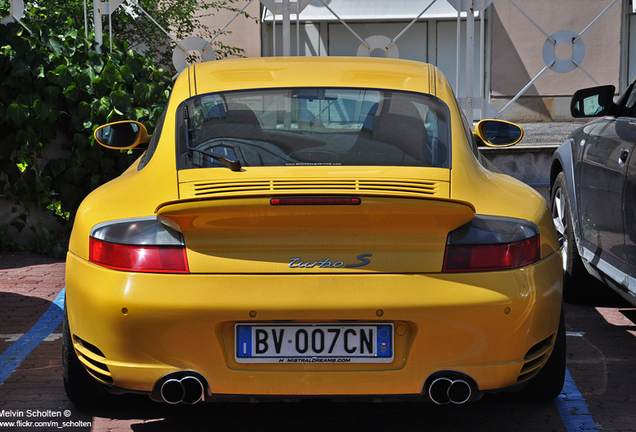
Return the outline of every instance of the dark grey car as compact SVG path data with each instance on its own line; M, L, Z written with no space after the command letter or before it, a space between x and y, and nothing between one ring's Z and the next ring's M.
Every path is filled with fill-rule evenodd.
M577 300L586 285L586 278L591 274L615 290L636 306L636 158L633 154L636 141L636 86L633 82L618 102L614 102L615 86L601 86L577 91L572 98L571 113L576 118L599 117L591 122L575 130L554 154L551 167L551 203L553 218L563 246L564 282L564 298L568 301Z

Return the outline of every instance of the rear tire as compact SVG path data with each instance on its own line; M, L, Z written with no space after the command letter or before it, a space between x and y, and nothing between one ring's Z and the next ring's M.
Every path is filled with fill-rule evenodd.
M117 398L108 392L103 384L101 384L88 373L78 358L73 346L72 339L69 327L68 316L65 305L64 313L63 328L63 351L62 359L64 388L68 399L76 405L85 407L109 405Z
M573 221L570 208L570 201L567 189L564 172L560 172L556 178L552 188L551 205L552 213L554 224L558 234L559 242L562 247L563 267L564 274L563 279L563 297L566 302L571 303L583 300L589 295L588 288L592 278L588 273L578 252L573 227Z

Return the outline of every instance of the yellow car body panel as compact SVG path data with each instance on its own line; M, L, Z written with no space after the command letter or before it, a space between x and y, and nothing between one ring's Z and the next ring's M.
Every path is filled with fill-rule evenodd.
M558 323L560 290L560 258L557 254L523 270L473 274L427 275L214 275L135 275L134 282L130 274L103 269L70 254L67 266L67 284L76 288L68 303L70 325L81 340L98 342L104 356L93 359L108 366L118 387L150 392L155 381L168 373L180 370L195 370L209 378L210 395L380 395L421 394L426 376L441 369L461 370L478 380L481 390L498 389L516 384L524 365L534 359L525 358L530 348L553 334ZM343 319L370 322L393 322L404 327L402 335L396 337L396 359L390 364L350 364L346 365L302 364L237 364L233 355L233 326L235 322L249 323L299 319L308 322L326 322Z
M352 87L392 89L436 94L430 90L435 86L435 68L428 64L416 62L390 61L383 59L361 59L342 57L330 57L328 62L316 57L304 57L302 58L258 58L231 60L217 63L210 62L197 65L188 69L191 83L196 79L196 86L191 85L190 91L194 94L233 90L287 87L305 87L313 85L329 87ZM441 99L446 96L437 94Z
M545 365L554 345L561 313L562 263L559 242L547 204L537 192L515 179L486 169L474 154L450 85L436 67L418 62L383 59L331 58L270 58L218 61L194 65L179 74L166 110L166 120L152 158L139 170L139 160L121 176L92 192L80 206L71 237L66 270L68 322L77 358L94 377L118 391L157 393L157 382L178 371L195 371L207 380L206 397L225 395L257 396L318 395L328 396L421 395L431 374L448 369L472 377L479 392L500 390L526 383ZM238 173L225 167L176 170L175 140L180 103L199 94L237 90L311 86L383 89L434 95L448 106L452 155L451 168L399 166L244 166ZM386 363L238 363L235 357L235 324L280 322L309 323L392 323L395 334L393 361ZM107 222L152 217L184 235L189 274L162 274L115 270L89 262L89 239L95 227ZM533 264L509 270L455 273L442 273L448 233L470 221L476 214L529 221L540 231L540 257ZM270 198L289 196L360 197L360 205L272 208ZM295 268L298 262L358 262L373 254L372 261L363 267Z

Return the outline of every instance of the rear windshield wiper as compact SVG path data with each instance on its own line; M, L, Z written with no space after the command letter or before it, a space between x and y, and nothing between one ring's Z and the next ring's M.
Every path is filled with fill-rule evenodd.
M213 159L226 165L233 171L241 171L242 166L239 160L232 159L222 156L211 153L200 149L194 148L190 146L189 114L187 106L184 106L184 121L186 129L186 147L189 153L189 156L192 157L192 153L197 152Z

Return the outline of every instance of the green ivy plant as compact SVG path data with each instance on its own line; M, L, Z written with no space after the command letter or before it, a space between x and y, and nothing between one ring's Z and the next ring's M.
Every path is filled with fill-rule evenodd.
M0 138L0 193L13 205L10 226L0 226L0 251L23 249L61 257L65 254L74 215L83 198L97 187L122 173L140 154L133 151L116 151L104 149L95 143L92 133L100 124L126 119L140 121L152 129L169 95L172 81L170 75L155 67L153 63L130 50L125 42L118 42L119 49L98 54L93 43L69 19L68 26L61 32L53 27L30 22L31 33L19 24L0 25ZM33 240L29 245L19 245L12 236L10 227L18 231L31 230ZM60 146L62 156L48 161L43 154L54 143ZM52 228L44 220L54 214L59 226Z
M172 64L172 52L176 45L175 40L181 40L190 36L198 36L208 41L218 34L219 30L207 26L202 22L203 18L223 12L240 13L243 19L257 21L245 12L240 12L238 6L244 5L244 0L126 0L114 11L110 20L103 19L105 45L103 49L118 49L118 41L126 41L131 49L151 59L174 75L176 71ZM84 0L46 0L44 1L25 1L28 14L50 28L67 28L69 17L74 17L74 21L77 26L84 26ZM212 43L217 59L232 56L244 56L244 49L226 45L218 39ZM92 3L90 1L87 13L89 29L93 28ZM106 34L112 34L115 40L111 44ZM163 29L170 30L172 37L168 36ZM229 34L232 32L225 31L221 34ZM152 15L152 21L146 14ZM112 28L108 27L112 22Z

